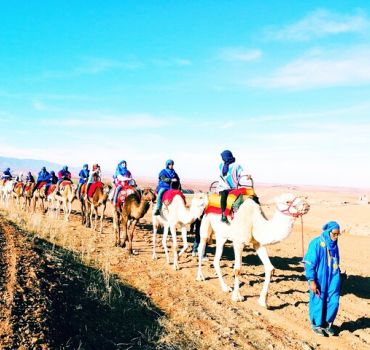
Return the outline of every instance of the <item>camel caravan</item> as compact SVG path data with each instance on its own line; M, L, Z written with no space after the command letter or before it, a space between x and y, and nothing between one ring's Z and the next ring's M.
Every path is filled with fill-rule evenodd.
M30 172L23 179L23 174L13 177L9 168L3 172L0 182L0 204L7 208L12 200L17 209L32 213L39 209L44 214L59 218L62 210L64 220L69 221L74 199L80 202L81 223L95 231L102 237L105 214L108 203L112 206L114 243L116 247L125 247L130 255L138 254L133 245L135 228L141 218L151 210L152 230L152 258L157 259L156 244L158 229L163 228L162 244L167 264L171 263L167 244L169 232L172 238L173 269L179 270L179 258L188 251L188 225L200 222L198 242L194 243L193 256L198 256L197 281L205 281L201 263L206 259L205 247L215 239L216 249L213 264L223 292L232 292L231 297L233 301L243 301L239 290L243 250L246 245L252 245L264 266L265 278L258 302L261 306L268 307L267 301L269 285L275 268L270 261L266 247L281 242L291 234L295 220L308 213L310 206L305 198L288 193L282 194L276 199L275 212L272 218L268 219L264 213L254 189L253 179L236 162L230 151L225 151L221 154L223 162L220 166L220 179L212 183L207 193L199 191L189 195L182 189L180 179L174 168L174 162L169 160L159 174L157 189L140 188L127 168L127 161L122 161L118 164L111 185L102 181L101 170L99 164L93 164L91 171L86 163L79 174L78 184L73 183L71 174L66 165L59 171L57 177L53 171L49 172L43 166L36 180ZM231 242L234 252L234 288L229 287L223 279L220 264L224 246L227 241ZM181 230L182 246L178 253L177 229Z

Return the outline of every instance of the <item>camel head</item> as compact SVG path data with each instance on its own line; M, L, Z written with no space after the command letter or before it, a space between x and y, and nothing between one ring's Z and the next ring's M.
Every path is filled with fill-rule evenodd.
M307 214L310 208L309 204L306 200L306 198L289 193L286 193L281 195L275 199L276 204L279 211L286 215L294 217L298 217Z
M112 189L112 186L108 184L105 184L103 188L103 193L106 195L108 195Z
M192 211L197 219L199 219L203 213L208 204L208 195L204 193L195 193L191 201L190 210L191 211Z
M156 199L156 195L154 191L150 188L144 188L142 191L141 195L141 199L145 201L153 202L153 204Z

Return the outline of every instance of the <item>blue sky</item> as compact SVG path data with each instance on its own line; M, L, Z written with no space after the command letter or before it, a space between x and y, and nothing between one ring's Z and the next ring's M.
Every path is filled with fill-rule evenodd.
M41 2L13 1L0 3L0 155L13 157L42 159L77 166L98 161L106 171L112 171L119 159L126 159L135 176L156 176L167 158L173 158L180 177L191 179L216 179L221 150L231 149L238 161L259 182L362 186L369 187L370 165L370 3L366 1L231 1L45 1Z

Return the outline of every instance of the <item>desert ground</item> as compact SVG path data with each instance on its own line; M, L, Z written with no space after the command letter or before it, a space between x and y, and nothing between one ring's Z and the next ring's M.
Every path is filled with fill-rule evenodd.
M159 237L157 247L158 260L152 260L151 211L143 218L135 234L133 246L139 255L129 256L124 248L114 247L110 206L102 236L81 225L78 202L74 201L74 211L68 223L37 212L28 213L9 208L0 209L0 348L9 349L213 349L370 349L370 269L369 265L370 231L370 205L358 204L358 196L365 194L370 195L370 190L304 186L288 186L261 184L256 183L255 187L266 215L270 218L274 210L273 197L286 191L307 196L312 209L304 217L304 247L314 237L320 234L322 225L329 220L337 220L341 225L343 233L339 239L342 271L346 270L348 277L343 286L339 312L336 321L338 336L321 338L312 333L308 320L308 290L302 263L301 232L300 219L295 224L293 232L287 240L268 248L271 260L276 269L269 291L269 309L263 308L256 303L262 286L264 272L262 264L251 247L244 249L241 293L246 299L242 302L232 302L230 293L222 292L212 266L215 244L208 247L209 261L204 263L205 282L195 281L197 258L192 256L190 250L180 258L180 271L175 271L166 262ZM221 262L225 280L232 286L233 252L228 242ZM189 182L183 187L206 190L208 184L203 182ZM190 232L187 239L192 242L195 236ZM138 185L151 183L144 178Z

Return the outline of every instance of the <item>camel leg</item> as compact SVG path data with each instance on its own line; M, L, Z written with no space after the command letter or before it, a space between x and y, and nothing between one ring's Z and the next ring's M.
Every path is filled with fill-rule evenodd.
M179 257L186 251L188 247L187 236L187 230L185 225L182 225L181 230L182 237L183 243L183 247L179 253Z
M223 278L222 273L220 267L220 262L223 251L224 244L226 243L226 239L222 237L219 237L216 241L216 251L213 264L221 285L222 290L225 292L230 292L232 289L228 287Z
M259 297L258 302L261 306L266 307L268 307L267 304L268 289L274 269L274 267L270 261L266 247L262 246L258 248L257 247L256 251L265 268L265 279L262 290Z
M126 242L128 238L128 219L127 215L122 215L121 222L122 220L122 228L123 232L122 237L122 242L121 246L124 247L126 246ZM132 253L130 252L129 252L130 254Z
M243 250L244 246L242 243L238 243L234 242L234 252L235 256L234 271L234 289L232 295L232 300L235 301L243 301L244 298L241 296L239 288L240 287L239 278L241 273L242 255Z
M202 271L202 262L205 252L206 245L208 238L211 224L207 215L205 215L202 220L201 222L200 231L200 242L198 248L198 268L196 280L199 281L203 281L206 279L205 278Z
M115 237L115 246L118 246L118 242L119 238L118 233L119 217L119 213L115 210L114 209L113 216L113 229Z
M154 219L152 224L153 230L153 243L152 241L153 246L153 250L152 259L157 259L156 250L156 240L157 228L157 224L155 219Z
M178 262L177 244L177 236L176 227L175 225L171 225L170 228L171 233L173 242L173 252L174 256L173 267L175 271L179 269Z
M201 237L200 243L198 247L198 268L196 280L199 281L204 281L205 279L205 278L202 271L202 261L205 251L206 244L207 240L207 237Z
M136 227L137 221L138 220L134 219L127 230L128 230L128 249L131 255L132 254L133 254L132 244L134 233ZM132 226L132 230L130 231L131 226Z
M168 250L167 243L167 239L169 227L168 224L165 224L163 228L163 232L162 243L165 253L167 263L170 264L170 260Z
M102 211L100 221L100 234L102 234L103 226L103 222L106 208L106 204L103 204L102 209Z

